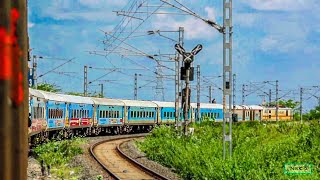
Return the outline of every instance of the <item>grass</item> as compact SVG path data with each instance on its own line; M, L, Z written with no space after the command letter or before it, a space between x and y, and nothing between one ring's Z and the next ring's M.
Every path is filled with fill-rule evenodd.
M320 125L316 122L312 122L307 125L296 125L284 123L279 123L279 127L269 124L265 125L253 122L233 124L233 154L232 159L223 160L222 133L222 124L208 122L200 125L192 125L196 128L193 136L184 136L178 131L171 127L162 126L154 129L151 135L147 136L143 142L137 142L140 149L151 159L171 168L180 175L183 179L293 179L320 179ZM313 164L313 173L310 175L288 175L284 174L284 164L290 162L310 163Z
M56 141L52 141L45 144L40 145L35 148L34 147L34 151L36 158L39 162L43 161L46 166L50 165L51 169L51 173L56 177L62 179L78 179L78 177L81 171L81 167L70 167L69 164L73 157L75 157L75 156L83 153L83 151L80 147L80 145L85 143L87 141L86 140L78 138L77 138L70 140Z

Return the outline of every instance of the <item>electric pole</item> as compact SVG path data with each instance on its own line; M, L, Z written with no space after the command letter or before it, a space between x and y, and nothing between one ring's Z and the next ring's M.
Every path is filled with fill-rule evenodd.
M215 22L202 17L184 6L184 8L179 7L165 0L160 1L169 5L195 17L201 20L218 31L223 34L223 112L224 116L223 123L223 157L225 160L226 154L226 142L229 142L229 147L230 159L232 156L232 123L231 119L232 97L232 36L233 32L232 21L232 0L223 0L223 26L221 26ZM226 133L226 122L229 121L229 134ZM228 95L229 107L227 110L226 103L226 99Z
M303 123L302 116L302 108L304 107L302 105L303 101L302 103L303 99L303 89L301 86L300 91L300 119L301 125Z
M84 96L87 96L87 89L88 85L87 76L87 67L85 64L84 69Z
M276 80L276 121L278 122L279 117L278 116L278 108L279 110L278 103L278 90L279 92L278 84L278 80Z
M180 112L179 107L179 103L181 96L180 89L182 90L182 88L180 88L180 84L182 85L182 83L180 83L180 61L181 63L182 61L183 56L178 53L176 53L175 70L175 125L177 128L179 119ZM179 44L183 47L184 29L183 27L179 27L179 41L178 39Z
M236 104L235 99L236 101L236 74L233 74L233 113L235 113L235 108Z
M223 27L224 31L223 36L223 110L224 114L223 123L223 157L225 160L226 156L226 143L229 142L229 151L230 159L232 156L232 122L231 118L232 102L232 36L233 32L232 27L232 0L224 0L223 3ZM229 123L229 133L227 133L226 124L228 121ZM227 108L227 97L229 101L229 108Z
M209 99L209 103L212 103L212 86L209 86L209 97L208 95Z
M37 66L36 57L34 54L32 62L33 67L32 65L33 71L33 79L35 88L37 89Z
M40 56L33 55L32 63L33 75L33 79L35 88L37 89L37 58L43 59L42 58L44 57Z
M103 84L99 84L101 88L100 95L101 98L105 97L104 96L104 85Z
M137 83L137 75L135 72L134 83L134 100L137 100L137 95L138 91L137 88L138 90Z
M200 65L197 65L197 121L200 122Z
M270 88L269 90L269 107L271 106L272 96L272 92Z
M242 105L246 104L245 103L245 84L243 84L242 87Z

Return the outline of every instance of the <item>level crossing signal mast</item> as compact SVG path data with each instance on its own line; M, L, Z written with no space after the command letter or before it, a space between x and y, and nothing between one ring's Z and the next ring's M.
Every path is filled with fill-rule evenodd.
M189 81L191 81L195 78L193 78L194 74L194 69L195 68L191 67L191 64L194 60L194 56L199 53L202 49L202 45L200 44L199 44L190 52L186 52L184 48L179 44L177 44L176 43L175 48L179 54L180 54L184 57L183 58L184 67L181 67L181 80L185 80L185 87L182 91L182 103L184 115L184 121L185 119L184 126L184 132L186 136L187 134L187 127L189 119L188 118L190 104L190 100L191 92L189 86Z

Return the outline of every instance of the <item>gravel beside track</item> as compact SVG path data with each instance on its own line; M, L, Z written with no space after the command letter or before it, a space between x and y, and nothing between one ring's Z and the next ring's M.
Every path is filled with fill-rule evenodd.
M79 179L97 180L97 176L101 175L104 180L115 179L91 156L90 149L91 146L101 141L105 141L110 140L122 138L132 138L133 135L118 135L114 136L105 136L91 137L87 137L87 143L80 146L83 150L83 154L78 155L71 160L69 167L81 167L82 169L81 173ZM119 146L121 150L127 155L140 163L148 168L153 170L169 179L179 179L177 175L172 172L169 168L164 167L157 163L153 161L147 159L143 153L141 153L135 145L134 140L123 143ZM41 175L41 170L40 163L35 159L31 155L28 162L28 180L35 179L56 179L53 174L51 177ZM109 156L110 158L110 153L108 153L104 156ZM132 176L128 179L136 179ZM130 163L126 160L121 160L128 163ZM149 179L155 179L154 177L150 177ZM129 174L126 170L125 173ZM145 133L140 135L146 135ZM136 178L139 179L143 179L143 178ZM149 178L144 178L145 180ZM123 141L127 141L127 139ZM120 178L125 179L127 178Z
M135 139L137 140L132 140L125 142L120 145L120 149L128 156L135 160L141 164L164 176L168 179L181 179L177 174L173 173L171 169L163 166L162 165L158 163L148 159L144 153L139 150L135 144L135 141L140 141L143 139Z

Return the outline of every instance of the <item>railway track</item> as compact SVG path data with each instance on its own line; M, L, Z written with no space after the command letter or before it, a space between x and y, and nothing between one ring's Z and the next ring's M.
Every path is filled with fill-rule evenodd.
M121 137L114 139L108 140L104 140L94 144L90 148L90 152L93 157L113 178L118 179L131 179L129 180L138 179L169 179L148 168L131 158L121 151L120 146L123 143L131 140L137 138L141 138L146 135L134 135L130 137Z

